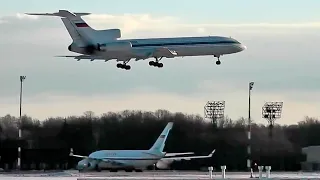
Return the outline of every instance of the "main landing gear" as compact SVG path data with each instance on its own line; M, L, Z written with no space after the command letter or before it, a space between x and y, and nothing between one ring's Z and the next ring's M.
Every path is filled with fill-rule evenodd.
M218 60L216 61L216 65L220 65L221 63L220 59L220 55L217 56L218 55L214 55L214 57L217 57Z
M117 64L117 68L125 69L126 70L130 70L131 68L131 66L126 64L128 63L127 62L129 61L122 63L124 64L119 63Z
M159 62L162 58L161 56L159 60L156 56L155 60L156 58L156 61L150 61L149 64L150 66L159 67L157 68L162 68L163 67L163 63L159 63Z

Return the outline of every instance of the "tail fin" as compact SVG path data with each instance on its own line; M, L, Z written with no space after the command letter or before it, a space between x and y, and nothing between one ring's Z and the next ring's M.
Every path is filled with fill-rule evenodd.
M66 18L61 18L61 19L63 22L74 43L80 47L86 46L88 43L89 42L84 39L82 37L78 32L71 22Z
M61 18L65 26L73 40L75 44L100 44L105 42L106 41L114 40L121 37L121 33L119 29L118 29L96 30L90 27L81 17L82 16L86 15L90 15L90 13L72 13L66 10L59 10L59 12L53 13L25 13L28 15L49 16L56 16L63 17Z
M167 138L169 133L173 126L173 122L169 122L164 129L154 144L149 150L152 151L163 152L164 146L165 146L165 142Z

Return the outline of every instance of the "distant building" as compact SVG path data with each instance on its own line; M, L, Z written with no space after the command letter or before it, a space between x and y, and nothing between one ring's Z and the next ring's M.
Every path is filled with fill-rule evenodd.
M301 166L302 170L307 171L319 171L320 169L320 146L308 146L310 147L306 147L302 148L302 153L306 155L306 161L301 163Z

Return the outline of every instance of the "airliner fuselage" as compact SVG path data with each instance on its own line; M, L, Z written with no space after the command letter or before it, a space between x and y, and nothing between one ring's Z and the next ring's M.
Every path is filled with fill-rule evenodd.
M109 50L108 49L87 53L85 47L81 48L74 46L69 47L70 51L93 56L101 56L108 60L113 59L117 59L122 62L131 58L138 60L142 60L148 57L148 52L153 52L157 48L167 48L177 53L176 55L171 57L200 56L204 56L211 55L219 58L221 56L227 54L231 54L243 51L247 48L238 41L234 39L229 37L215 36L208 36L204 37L189 37L167 38L136 39L126 39L113 41L105 43L99 45L103 47L106 46L111 45L116 42L118 49L114 48ZM161 58L163 52L159 52L159 58ZM221 64L218 58L217 65ZM126 48L127 42L130 47ZM119 56L120 53L123 56ZM168 58L170 58L170 54Z

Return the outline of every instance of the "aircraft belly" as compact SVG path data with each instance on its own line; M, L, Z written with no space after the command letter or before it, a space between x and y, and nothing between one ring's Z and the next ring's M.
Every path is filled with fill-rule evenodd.
M156 160L140 160L138 161L137 161L134 163L136 168L146 168L146 167L154 164L158 161Z
M145 168L150 165L157 163L157 160L123 160L118 162L124 165L122 165L118 164L117 161L113 163L114 162L102 162L98 165L102 168L121 168L128 167L141 168Z
M235 50L234 45L201 45L197 46L188 46L171 48L177 52L178 56L197 56L212 55L216 55L229 54L234 53Z

